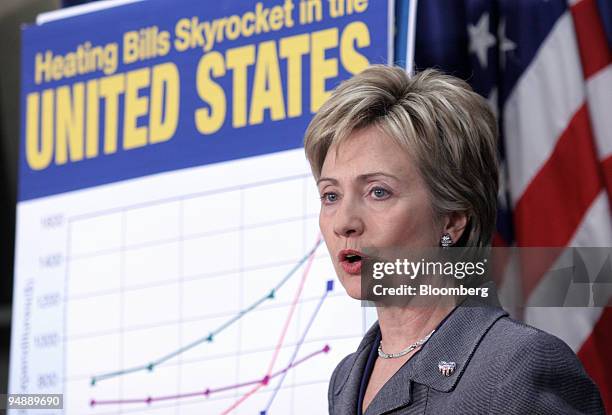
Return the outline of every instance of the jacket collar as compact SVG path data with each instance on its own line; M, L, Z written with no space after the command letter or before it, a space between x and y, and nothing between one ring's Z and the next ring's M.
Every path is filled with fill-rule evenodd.
M456 386L478 345L489 329L499 319L509 314L497 306L476 300L468 299L454 309L445 321L416 355L397 371L381 389L368 408L367 414L381 414L407 405L411 402L412 382L416 382L441 392L450 392ZM368 331L348 364L351 368L343 373L344 378L338 379L334 392L337 396L341 394L356 402L359 396L359 387L370 349L380 330L377 321ZM440 361L455 362L456 366L455 371L448 377L441 374L437 368Z

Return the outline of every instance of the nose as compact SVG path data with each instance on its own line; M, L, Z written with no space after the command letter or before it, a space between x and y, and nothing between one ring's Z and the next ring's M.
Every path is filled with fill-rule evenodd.
M337 211L334 220L334 231L337 236L344 237L353 237L360 236L364 230L364 224L362 216L358 205L346 199L345 199Z

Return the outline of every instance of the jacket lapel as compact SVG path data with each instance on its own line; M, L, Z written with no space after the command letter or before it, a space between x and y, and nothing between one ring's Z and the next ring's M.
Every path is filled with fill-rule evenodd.
M361 381L371 348L376 346L374 342L380 331L377 321L369 330L364 337L356 352L352 357L352 361L347 363L348 368L336 382L335 392L335 408L342 408L340 414L356 414ZM387 413L385 412L408 405L411 400L411 383L410 378L412 371L404 370L405 364L387 383L379 392L369 406L365 413L366 415Z
M412 372L409 367L411 361L407 361L393 376L376 395L366 410L365 415L377 415L382 414L405 407L411 403L412 395L412 384L411 380Z
M334 392L334 400L336 408L341 408L338 414L356 414L360 387L362 377L367 362L370 349L379 331L378 323L376 322L368 331L362 340L356 352L346 364L347 370L340 373L335 383Z
M461 377L482 338L493 324L500 318L509 315L504 310L498 307L475 302L467 299L463 304L457 307L434 335L430 339L415 357L413 367L413 380L441 392L448 392L453 389ZM455 369L449 376L445 376L439 371L438 366L440 362L455 362Z

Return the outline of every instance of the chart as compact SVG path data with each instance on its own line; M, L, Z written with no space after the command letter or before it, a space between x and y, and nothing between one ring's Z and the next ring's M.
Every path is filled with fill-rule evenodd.
M292 151L153 176L47 198L23 205L18 220L39 225L50 237L34 242L42 252L50 241L64 240L65 249L42 258L45 275L36 279L35 286L24 284L31 322L39 321L38 312L51 316L39 336L40 347L30 350L29 361L46 361L55 348L65 364L39 368L35 382L44 391L46 382L63 390L66 413L262 413L317 413L326 412L328 379L340 358L354 351L372 320L371 312L347 296L337 282L326 248L319 238L317 220L319 198L302 150ZM63 284L51 284L52 279L63 280ZM51 216L46 206L54 206Z

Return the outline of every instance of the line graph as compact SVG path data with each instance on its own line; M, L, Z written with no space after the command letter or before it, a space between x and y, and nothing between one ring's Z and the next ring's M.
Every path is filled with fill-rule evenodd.
M160 401L175 400L193 397L208 397L214 394L257 384L267 384L276 377L286 374L289 370L298 366L319 355L330 351L330 346L326 345L321 349L313 352L303 357L292 362L282 369L272 374L261 379L257 379L239 384L225 386L214 388L208 388L203 391L195 391L182 394L141 398L117 400L97 400L93 399L89 402L91 406L102 405L137 404L149 404Z
M152 372L155 367L187 351L204 343L213 341L215 337L248 313L252 311L266 301L274 299L276 293L306 261L313 258L315 252L322 242L319 237L314 246L269 292L270 293L260 298L218 327L205 336L147 364L132 367L113 372L106 373L93 376L91 380L91 385L93 386L100 381L140 371L147 371Z
M303 290L304 284L309 274L315 252L321 241L320 236L310 251L296 266L289 275L284 277L281 281L273 290L280 288L299 266L306 263L298 291L295 296L284 326L266 374L262 378L237 384L184 393L171 395L115 400L102 400L90 399L90 406L103 405L138 404L150 404L160 401L175 400L200 396L208 397L213 394L254 385L253 389L245 394L231 406L222 413L227 415L257 390L268 385L276 377L281 376L272 396L265 408L260 414L265 415L273 402L276 395L289 370L323 353L328 353L331 348L327 344L321 349L311 353L299 359L296 358L310 328L329 293L333 290L333 280L328 280L325 284L325 289L299 341L296 346L288 364L280 370L272 372L274 365L278 356L278 352L284 340L287 329Z
M261 388L268 385L271 374L277 360L279 351L284 342L287 330L294 314L295 308L301 296L307 278L308 278L312 263L313 256L311 255L309 258L304 270L299 286L292 302L281 333L274 350L273 355L263 380L231 405L231 406L222 412L222 415L228 414L238 406ZM317 245L320 241L320 235L317 239Z
M355 349L365 329L365 311L329 281L335 273L318 234L317 215L320 204L318 192L299 151L253 159L133 180L120 187L94 189L66 196L65 204L73 210L66 211L65 328L63 340L66 360L63 378L66 413L101 415L130 414L153 415L171 413L175 415L273 413L300 415L326 411L327 381L338 360ZM311 404L307 409L299 405L307 396ZM230 173L238 169L244 172L238 177ZM194 183L202 183L200 190L194 192Z

